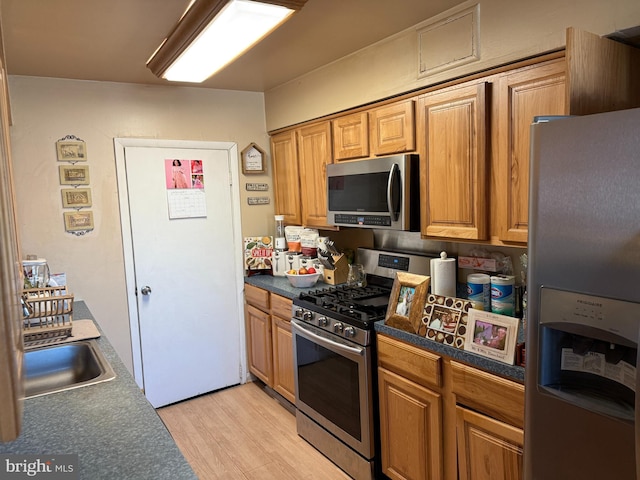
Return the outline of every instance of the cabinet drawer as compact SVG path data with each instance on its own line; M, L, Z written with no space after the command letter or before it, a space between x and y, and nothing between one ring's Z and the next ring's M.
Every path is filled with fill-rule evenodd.
M472 367L452 361L451 365L452 375L452 388L458 404L462 404L484 413L492 417L520 428L524 427L524 386L520 384L497 376Z
M292 300L273 293L271 295L271 314L279 317L286 320L290 320L292 313Z
M264 311L269 311L270 304L269 299L270 293L266 290L247 284L245 284L245 299L247 303L259 308Z
M431 386L442 387L442 359L440 356L401 341L383 335L377 334L378 356L378 365L388 369L423 386Z

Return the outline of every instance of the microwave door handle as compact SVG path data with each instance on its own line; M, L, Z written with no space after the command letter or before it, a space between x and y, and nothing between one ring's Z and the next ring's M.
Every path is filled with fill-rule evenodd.
M391 171L389 172L387 190L387 198L388 210L391 217L393 221L397 221L400 213L395 211L395 205L393 205L394 191L395 180L399 173L399 169L398 165L394 163L391 168Z

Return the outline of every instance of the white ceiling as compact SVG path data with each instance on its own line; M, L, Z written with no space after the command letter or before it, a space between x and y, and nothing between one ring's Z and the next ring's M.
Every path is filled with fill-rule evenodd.
M165 80L157 79L146 67L146 62L185 10L191 0L0 0L3 32L8 74L147 84L169 84ZM462 0L308 0L307 5L261 43L199 86L210 88L255 91L265 91L354 52L432 17L458 4Z

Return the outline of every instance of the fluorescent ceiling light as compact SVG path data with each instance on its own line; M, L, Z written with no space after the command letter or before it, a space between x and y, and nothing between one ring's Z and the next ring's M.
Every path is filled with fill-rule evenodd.
M221 69L255 44L287 19L295 10L279 5L249 0L232 0L228 1L196 0L182 18L174 30L148 61L147 65L156 75L171 81L200 83ZM209 17L202 19L193 18L198 15Z

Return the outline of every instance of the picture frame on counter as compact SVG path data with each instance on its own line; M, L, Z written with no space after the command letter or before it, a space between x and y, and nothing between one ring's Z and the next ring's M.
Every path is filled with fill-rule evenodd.
M56 142L57 160L67 162L73 162L86 161L87 159L86 144L83 140L67 140L63 139Z
M519 318L496 314L485 311L472 309L469 313L469 319L467 333L465 340L465 350L495 360L511 365L514 365L518 330Z
M64 215L65 230L68 232L89 231L94 229L93 211L88 211L66 212L62 215Z
M472 302L460 298L429 294L426 300L422 314L421 322L417 334L430 340L460 349L465 349L465 342L468 325L469 312L474 308Z
M89 167L86 165L61 165L59 168L59 177L61 185L89 185Z
M430 282L431 277L403 272L397 272L394 281L386 314L385 320L385 324L392 327L412 333L416 333L421 321L424 304Z
M63 206L65 208L83 208L92 206L91 189L89 188L71 188L69 189L62 189L61 191Z

